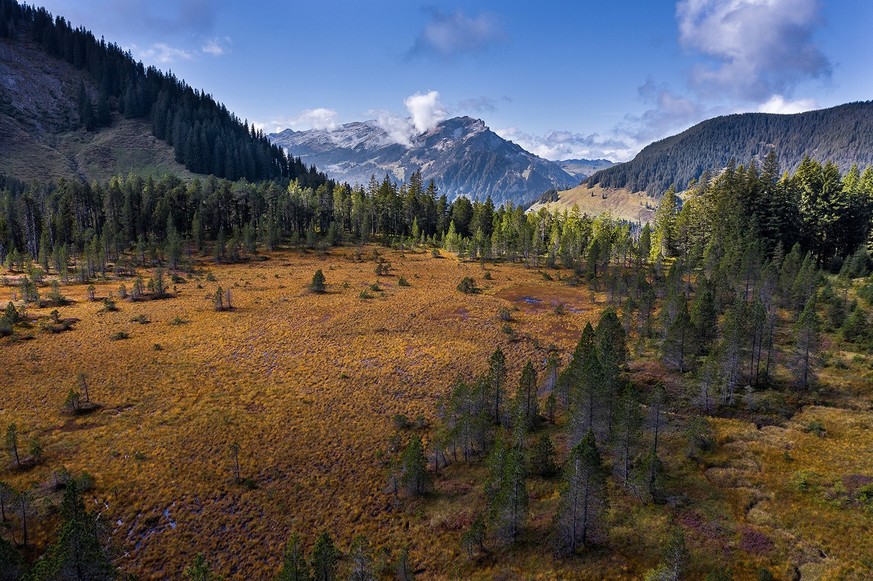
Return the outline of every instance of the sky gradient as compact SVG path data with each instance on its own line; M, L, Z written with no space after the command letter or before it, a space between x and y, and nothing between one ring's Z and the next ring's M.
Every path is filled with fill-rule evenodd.
M623 0L556 3L508 0L472 2L345 1L119 0L36 0L36 4L131 51L136 59L174 73L194 87L210 93L238 115L270 132L282 129L328 128L347 122L376 118L397 137L424 130L446 116L467 115L483 119L493 130L548 159L589 158L629 159L643 146L715 115L745 111L795 112L873 98L873 48L868 39L873 7L870 0Z

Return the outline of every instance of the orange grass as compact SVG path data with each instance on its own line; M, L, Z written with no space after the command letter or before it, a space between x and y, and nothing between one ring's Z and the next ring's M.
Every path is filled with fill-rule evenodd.
M543 370L548 345L554 344L568 352L585 323L596 315L587 305L589 290L578 289L573 310L562 316L535 311L535 306L495 296L520 285L547 303L555 291L567 302L565 287L519 265L488 266L493 280L484 280L482 267L453 258L379 250L392 265L391 276L378 278L381 291L370 301L358 296L376 280L373 261L353 262L353 249L338 249L325 256L295 252L273 253L268 261L205 267L217 278L177 284L175 299L134 303L118 300L119 311L98 313L103 303L87 301L85 285L63 287L63 294L77 302L61 309L61 316L80 318L73 331L54 336L34 329L31 341L4 342L2 349L0 427L16 421L23 441L38 435L45 448L43 465L27 472L1 471L0 478L19 488L38 486L39 505L58 501L46 492L53 471L62 465L74 472L86 470L96 478L95 498L106 502L122 569L147 578L176 578L197 552L204 552L216 570L236 578L266 578L278 570L285 541L292 531L299 531L310 544L321 529L331 531L344 548L355 534L365 533L373 545L396 551L408 543L414 563L429 577L446 576L460 556L457 534L431 529L428 520L395 508L383 490L386 476L376 457L391 432L394 413L433 418L436 400L459 373L469 377L484 371L488 354L501 344L515 378L529 357ZM86 373L92 399L105 407L93 414L75 419L61 413L64 400L80 372ZM234 484L230 444L239 441L242 476L257 482L253 491ZM217 285L232 289L234 311L215 312L212 300ZM318 267L325 272L328 294L312 295L305 289ZM496 311L502 306L512 307L516 342L504 332ZM462 277L471 275L485 292L466 296L455 289ZM120 280L96 285L98 298L118 289ZM129 332L129 340L109 341L117 331ZM51 309L30 309L29 314L47 316ZM0 289L4 305L13 289ZM151 323L130 322L143 314ZM397 286L401 274L412 286ZM188 323L171 325L178 316Z

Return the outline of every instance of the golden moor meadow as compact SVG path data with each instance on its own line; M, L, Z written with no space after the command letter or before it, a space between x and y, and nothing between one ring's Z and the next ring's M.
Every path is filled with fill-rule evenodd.
M711 418L716 443L703 459L689 456L685 436L667 420L664 457L670 488L683 492L665 504L643 504L611 482L609 550L594 550L577 559L555 559L538 545L549 534L561 487L557 479L530 478L530 521L514 551L494 547L471 558L458 539L486 504L480 485L486 468L480 463L450 465L436 474L433 493L421 498L395 497L387 485L388 460L413 434L432 439L438 402L458 376L470 379L484 372L495 345L506 353L508 385L515 385L528 359L543 377L550 354L566 364L586 323L595 323L606 305L605 295L560 279L570 271L534 269L520 264L467 262L448 252L402 251L367 244L325 252L277 251L238 265L200 261L192 271L168 280L169 299L134 302L119 299L119 286L130 279L60 287L69 304L53 317L73 322L69 331L54 333L40 329L55 307L27 307L30 328L2 341L0 423L16 423L21 442L39 441L42 461L23 471L6 460L0 474L16 490L29 490L34 517L30 543L39 548L51 542L61 495L56 486L59 469L92 475L93 488L85 494L86 505L107 519L119 568L142 578L178 578L198 553L208 556L212 569L232 579L271 578L279 568L289 534L299 532L308 548L319 531L330 531L343 551L357 535L367 535L377 572L386 578L403 548L420 578L496 578L641 577L661 560L664 530L681 525L686 531L690 574L705 576L714 562L741 578L753 578L764 568L780 579L793 576L797 562L804 578L864 578L873 558L870 547L873 513L857 492L873 480L871 356L830 348L831 363L822 370L823 389L795 415L776 425L757 426L749 417ZM664 380L670 399L686 398L681 385L641 343L626 375L643 390ZM79 414L65 412L66 396L84 381L97 410ZM326 293L314 294L307 287L319 268L326 278ZM215 310L217 287L230 291L231 310ZM465 295L456 288L463 277L471 277L481 292ZM562 433L547 425L562 457ZM5 286L0 297L7 303L19 287ZM114 297L116 310L105 309L104 297ZM398 413L411 421L399 427Z

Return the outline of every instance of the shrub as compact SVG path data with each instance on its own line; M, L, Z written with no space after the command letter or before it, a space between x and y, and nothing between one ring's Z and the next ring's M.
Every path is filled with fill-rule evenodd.
M499 307L497 315L500 321L508 322L512 320L512 316L510 310L506 307Z
M820 438L825 437L826 431L822 423L817 420L813 420L807 424L807 425L804 429L805 432L814 434Z
M15 325L21 321L21 316L17 310L12 302L9 302L6 307L4 312L4 316L10 325Z
M810 471L805 470L801 470L794 473L791 481L795 489L801 492L809 491L813 487L816 474Z
M474 280L470 277L464 277L458 285L457 288L460 292L467 294L476 294L479 290L476 286Z
M127 332L123 331L119 331L110 336L110 340L115 341L120 340L124 340L129 338L129 334Z
M404 287L408 287L411 286L409 282L402 276L401 276L398 281L398 286Z
M312 280L309 286L309 288L312 292L320 294L325 292L326 288L325 277L321 269L318 269L313 276Z
M118 309L114 300L108 297L103 299L103 307L102 311L107 312L114 312L118 310Z
M366 290L362 290L359 295L359 298L364 300L368 299L372 299L374 297Z
M63 406L65 411L72 414L80 413L82 401L81 394L76 390L71 388L67 395Z
M412 423L406 415L402 414L396 414L393 418L393 423L396 429L400 430L404 430L408 429L412 427Z
M434 248L431 250L431 254L433 258L441 258L441 254L439 250L440 249Z

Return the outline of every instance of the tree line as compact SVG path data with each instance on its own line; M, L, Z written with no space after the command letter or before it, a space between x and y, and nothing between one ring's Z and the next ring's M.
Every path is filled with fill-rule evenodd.
M299 181L232 182L211 176L186 183L173 175L162 178L116 177L104 183L87 184L64 180L52 185L28 185L5 179L0 194L0 261L23 264L25 255L40 262L46 271L52 263L62 269L67 259L91 254L90 263L114 262L127 251L176 264L185 250L201 253L209 242L220 259L235 259L262 246L271 249L283 242L310 246L398 239L441 246L470 259L525 261L532 266L565 266L598 280L609 260L627 259L632 246L645 236L650 257L681 258L691 267L702 260L713 261L734 250L733 241L755 239L767 255L780 248L784 256L796 243L820 265L837 271L844 259L869 242L873 201L873 170L852 168L843 176L834 164L806 159L794 174L782 174L772 151L760 170L755 163L729 168L715 177L705 176L690 189L683 203L672 188L663 197L652 226L612 220L608 215L593 218L576 210L528 213L511 203L496 208L491 200L472 202L462 196L451 202L415 172L407 183L397 185L386 177L361 187L325 182L315 185Z

